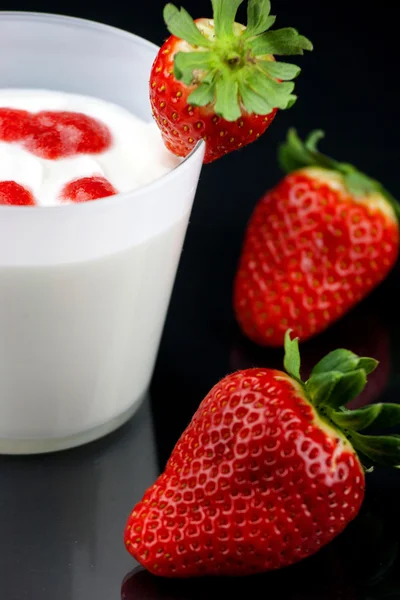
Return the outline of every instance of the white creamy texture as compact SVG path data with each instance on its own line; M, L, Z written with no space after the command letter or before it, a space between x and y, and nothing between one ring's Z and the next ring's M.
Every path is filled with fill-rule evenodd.
M144 122L126 110L114 104L96 98L46 90L26 90L0 89L0 107L26 110L34 113L45 110L79 112L99 120L109 128L113 140L110 149L100 154L88 154L54 160L43 159L22 148L18 143L0 142L0 181L13 180L29 189L35 197L37 204L45 206L55 206L60 204L59 195L63 187L72 180L101 174L120 192L128 192L151 182L177 166L181 160L166 149L163 143L157 125Z
M50 450L71 445L62 441L61 446L55 440L78 436L118 418L142 399L150 381L187 223L186 215L160 234L145 242L114 254L87 261L42 267L0 267L0 451L15 452Z

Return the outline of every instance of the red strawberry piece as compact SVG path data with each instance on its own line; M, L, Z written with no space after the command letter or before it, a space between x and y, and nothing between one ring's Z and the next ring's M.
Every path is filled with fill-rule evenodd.
M246 335L258 344L272 346L281 346L288 326L303 341L324 330L366 296L385 278L396 262L399 250L398 204L382 186L350 165L337 162L317 152L316 144L323 132L313 132L304 144L292 130L280 151L281 164L288 175L259 201L248 224L234 287L234 306L238 322Z
M398 437L365 435L358 432L374 423L379 426L400 424L400 406L375 404L352 412L343 408L366 384L367 374L376 367L376 360L359 357L348 350L337 350L329 354L315 366L309 379L303 383L300 378L300 359L297 340L291 340L288 331L285 342L285 366L287 373L269 369L250 369L232 374L218 383L205 398L174 449L164 472L146 492L129 517L125 529L126 548L151 573L169 577L186 577L202 575L245 575L284 567L312 555L338 535L357 514L364 498L365 479L362 464L400 465L400 441Z
M0 108L0 140L6 142L18 142L30 133L31 115L28 111L8 108Z
M33 196L30 191L14 181L2 181L0 184L0 205L14 205L18 206L27 205L35 205L35 201Z
M293 95L294 85L291 81L301 70L295 65L275 61L274 55L303 54L303 50L312 50L311 42L291 28L268 31L276 19L269 14L271 4L262 0L249 0L248 7L247 27L235 22L236 11L243 0L212 0L214 18L193 20L183 8L179 11L172 3L165 6L164 19L171 34L158 53L152 68L150 80L150 98L154 117L160 129L167 148L178 156L187 156L201 139L206 141L205 164L213 161L256 140L270 125L278 109L288 109L297 98Z
M47 159L56 159L81 154L97 154L105 151L110 147L112 139L111 134L107 126L98 120L81 113L62 111L44 111L34 114L27 111L7 108L0 108L0 140L7 142L20 142L28 150L35 155Z
M111 135L109 129L98 120L80 113L61 111L42 111L33 116L29 135L25 137L23 144L26 149L36 155L46 159L56 159L81 154L97 154L107 150L111 143Z
M117 194L118 192L107 179L101 176L91 176L82 178L72 181L65 185L61 192L61 200L79 203L94 200Z

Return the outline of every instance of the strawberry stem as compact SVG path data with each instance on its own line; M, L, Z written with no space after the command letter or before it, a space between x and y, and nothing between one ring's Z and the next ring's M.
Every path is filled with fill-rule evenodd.
M351 165L346 163L341 163L320 152L317 147L318 143L325 135L322 130L318 130L311 132L304 142L299 137L295 129L290 129L287 135L286 142L281 145L278 151L278 161L283 171L288 173L309 167L316 167L337 172L341 174L345 185L349 192L356 197L362 198L377 194L383 196L392 207L399 221L400 221L400 208L399 204L393 196L377 181L371 178Z
M248 0L247 12L248 22L246 27L235 22L237 10L244 0L212 0L213 12L213 21L199 20L196 24L184 8L179 9L171 4L167 4L164 10L164 18L169 31L189 44L174 55L174 74L176 79L194 88L188 99L189 104L199 106L212 105L216 113L228 121L236 121L240 116L243 108L249 113L267 115L277 108L284 110L291 107L297 98L293 94L294 84L289 82L300 74L300 68L294 65L274 61L273 55L302 55L305 50L312 50L311 42L292 28L269 31L276 18L270 15L270 0Z
M285 349L284 366L288 374L301 384L307 397L317 412L323 419L327 419L332 426L345 435L359 454L359 458L366 468L377 464L387 466L400 467L400 435L383 436L379 435L366 435L358 433L372 426L382 428L395 426L400 424L400 405L394 404L376 404L355 410L346 410L345 405L357 396L364 388L367 382L367 376L378 366L378 362L372 358L360 357L348 350L338 349L325 356L313 369L309 378L306 382L301 382L300 371L300 357L298 339L291 339L291 331L287 330L285 337Z

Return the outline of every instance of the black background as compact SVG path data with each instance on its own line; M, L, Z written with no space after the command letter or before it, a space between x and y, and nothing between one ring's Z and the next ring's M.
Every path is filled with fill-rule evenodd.
M315 127L327 131L321 149L341 160L351 162L386 185L400 199L399 110L398 74L399 70L398 1L382 0L370 6L365 2L349 0L274 0L272 13L278 14L277 26L293 26L313 41L315 50L298 59L303 71L296 84L299 101L290 111L280 112L269 130L258 142L203 169L172 299L151 390L151 404L155 430L158 464L161 469L176 440L207 390L228 372L238 368L256 365L281 366L282 352L262 350L243 339L235 323L231 306L231 287L246 221L259 197L281 177L275 158L276 148L292 125L303 135ZM400 540L397 508L400 501L400 475L380 470L369 476L368 498L361 518L338 542L312 560L292 570L293 577L269 575L261 580L264 598L275 598L268 590L281 588L280 598L400 598L400 588L383 581L385 589L365 592L368 577L381 565L382 574L391 563L396 540ZM399 401L400 346L398 341L399 272L397 267L386 282L362 305L331 330L302 347L305 363L340 344L359 350L381 359L381 371L374 376L372 399ZM20 551L27 528L20 529L18 515L9 530L0 557L7 555L4 590L1 600L106 599L97 588L83 587L85 577L99 577L96 560L88 561L87 574L83 568L72 587L73 573L68 579L69 585L57 585L68 566L56 553L66 535L71 535L68 525L77 515L59 515L67 524L58 531L59 543L50 535L42 542L50 546L36 562L36 575L30 578L29 553ZM1 0L0 10L27 10L58 13L92 19L125 29L161 44L167 35L162 19L163 2L158 0L136 1L37 1ZM68 469L71 489L75 484L72 474L84 466L93 478L94 464L105 462L117 453L121 478L130 476L130 466L123 462L133 425L88 449L64 453L56 468L54 459L34 460L35 477L23 461L4 461L1 475L19 481L8 500L0 496L1 507L15 503L15 495L23 493L26 485L63 467ZM127 581L127 598L203 598L207 595L218 597L220 586L162 586L140 574ZM196 17L211 15L209 0L187 0L182 4ZM39 537L44 535L47 492L37 494L36 521L41 514ZM243 584L226 586L222 595L256 594L253 587ZM89 502L80 506L82 522L73 534L78 539L93 508ZM400 562L395 562L388 580L396 579ZM92 527L106 527L97 521ZM108 556L108 565L117 559Z

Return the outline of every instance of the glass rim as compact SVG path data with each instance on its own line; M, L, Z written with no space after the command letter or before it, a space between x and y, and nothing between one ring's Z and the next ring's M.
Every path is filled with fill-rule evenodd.
M200 140L189 154L181 160L181 162L166 173L148 183L130 191L123 192L107 197L81 203L61 204L54 206L28 205L30 206L0 205L0 211L16 212L20 213L28 211L54 211L59 212L60 208L64 212L78 210L96 210L96 206L106 207L111 204L122 203L129 197L130 201L135 197L161 187L168 181L179 177L179 172L184 170L190 164L205 145L204 140ZM134 43L146 46L154 51L158 51L160 47L147 39L123 29L88 19L52 13L29 11L0 11L0 21L9 19L24 20L34 20L51 23L68 24L77 27L94 29L100 32L112 34L117 37L125 37Z

